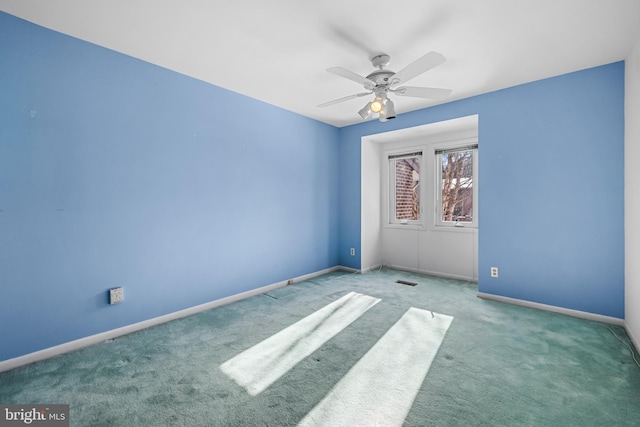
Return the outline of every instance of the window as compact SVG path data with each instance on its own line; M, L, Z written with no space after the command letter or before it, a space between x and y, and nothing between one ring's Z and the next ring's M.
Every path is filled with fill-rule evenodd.
M435 150L437 175L436 182L436 225L455 226L476 226L476 219L474 202L477 198L476 186L477 154L477 145Z
M390 223L405 224L420 222L421 218L420 193L420 176L421 170L422 152L416 152L407 154L393 155L389 155L390 199Z

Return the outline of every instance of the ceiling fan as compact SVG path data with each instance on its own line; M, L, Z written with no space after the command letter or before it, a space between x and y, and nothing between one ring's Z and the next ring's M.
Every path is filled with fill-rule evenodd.
M385 122L396 117L394 104L388 97L389 93L401 96L435 99L441 99L446 97L451 93L450 89L423 87L399 86L442 63L446 61L443 55L436 52L429 52L404 68L397 73L385 68L390 63L390 56L386 54L379 54L370 59L373 66L379 68L365 77L363 77L342 67L333 67L326 70L330 72L361 84L367 91L340 98L318 105L318 107L327 107L339 103L371 94L375 94L374 100L366 104L358 113L364 120L377 116L381 122Z

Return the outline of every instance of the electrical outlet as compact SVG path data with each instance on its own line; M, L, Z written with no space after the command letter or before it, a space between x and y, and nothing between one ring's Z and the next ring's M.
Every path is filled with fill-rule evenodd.
M123 291L122 287L116 287L118 288L113 288L109 290L109 303L111 304L115 304L119 303L123 301Z
M491 277L494 278L498 278L499 270L498 272L498 267L491 267Z
M351 248L350 250L350 254L351 256L355 256L355 248Z

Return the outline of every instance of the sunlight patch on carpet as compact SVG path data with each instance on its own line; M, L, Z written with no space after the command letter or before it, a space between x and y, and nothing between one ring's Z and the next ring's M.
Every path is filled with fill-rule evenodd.
M453 317L411 307L360 360L359 360L318 405L301 420L298 426L372 426L376 425L391 426L402 426L452 321Z
M354 292L350 293L335 301L223 363L219 368L239 385L245 388L249 394L255 396L263 391L302 360L318 349L326 342L336 335L380 301L380 299Z

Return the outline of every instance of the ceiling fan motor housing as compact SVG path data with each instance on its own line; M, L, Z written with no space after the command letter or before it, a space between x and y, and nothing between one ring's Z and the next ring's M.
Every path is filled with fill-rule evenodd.
M372 65L379 69L366 76L367 79L370 80L376 84L376 86L384 86L389 84L389 80L395 73L391 71L384 68L389 64L390 60L390 56L386 54L382 53L375 56L371 58Z
M392 71L384 69L380 69L382 70L377 70L373 72L366 76L366 78L374 82L377 86L381 86L389 84L389 80L395 73Z

